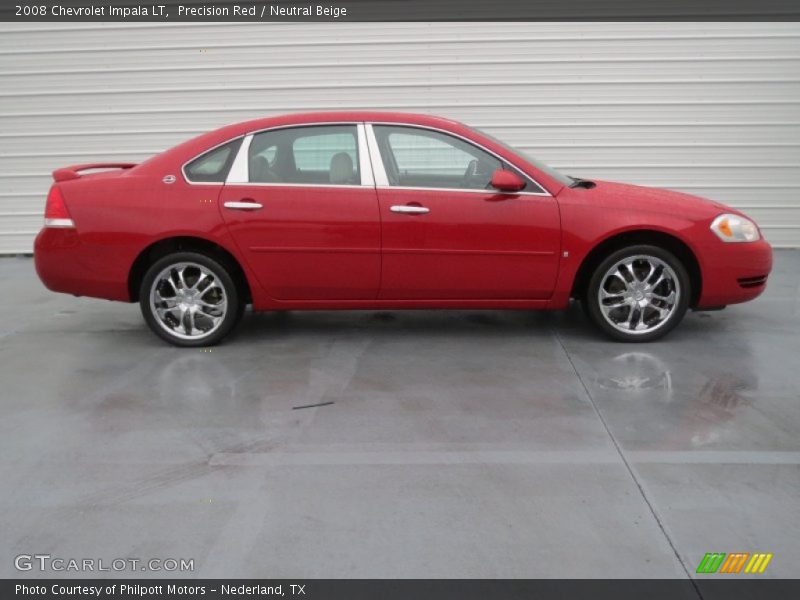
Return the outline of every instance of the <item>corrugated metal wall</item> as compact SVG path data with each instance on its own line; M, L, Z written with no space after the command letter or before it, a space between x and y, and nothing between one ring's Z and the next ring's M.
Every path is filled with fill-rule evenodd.
M769 239L778 246L800 246L800 23L592 23L292 24L39 25L3 23L0 27L0 253L28 251L39 227L51 170L63 165L107 159L139 161L197 133L234 121L282 112L349 107L432 112L477 125L571 174L673 188L712 197L744 209L759 221Z

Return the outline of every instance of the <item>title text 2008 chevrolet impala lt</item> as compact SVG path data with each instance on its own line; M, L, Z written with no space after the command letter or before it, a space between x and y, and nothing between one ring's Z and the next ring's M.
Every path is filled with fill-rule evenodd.
M491 309L563 309L572 297L579 299L592 321L611 337L626 341L649 341L664 335L679 323L688 308L709 309L753 299L763 291L772 263L772 250L754 223L738 211L718 203L676 192L565 176L480 131L454 121L428 116L392 113L336 112L266 118L229 126L195 138L139 164L90 164L57 169L46 203L45 224L35 243L35 264L41 280L53 291L138 303L153 332L177 346L205 346L219 342L238 323L248 302L255 310L472 308Z

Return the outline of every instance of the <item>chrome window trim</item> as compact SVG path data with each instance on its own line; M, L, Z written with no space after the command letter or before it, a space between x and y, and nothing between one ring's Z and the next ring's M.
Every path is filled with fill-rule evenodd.
M374 189L374 186L361 185L357 184L307 183L292 183L270 182L226 182L226 185L234 186L259 187L289 187L312 188L338 188L351 189Z
M246 136L242 135L237 135L212 147L202 151L183 163L180 168L181 174L185 182L190 185L220 185L225 183L225 180L204 182L199 182L191 181L187 175L185 169L187 165L202 156L218 148ZM235 157L234 162L237 161ZM231 170L233 167L232 163Z
M439 192L446 192L473 193L486 195L488 194L495 195L524 196L552 197L549 193L525 192L526 191L513 192L490 189L456 188L414 187L416 186L397 186L388 185L375 187L380 190L395 190Z
M443 191L475 192L480 193L493 193L490 189L481 190L466 188L403 187L399 186L393 186L389 184L373 128L373 125L380 125L423 129L437 132L457 138L482 150L498 159L503 163L507 164L520 174L531 181L543 191L541 192L528 192L524 191L510 192L494 191L499 194L553 197L537 180L515 164L477 142L459 134L440 128L424 125L412 124L399 122L370 121L366 123L368 132L368 139L370 143L370 149L376 151L377 161L373 160L373 166L375 171L376 187L380 189L436 190Z
M508 192L496 191L496 194L553 197L544 187L523 169L477 142L454 132L432 126L401 122L373 121L321 121L316 122L285 124L252 131L245 134L235 136L199 153L183 163L180 170L184 181L189 185L218 185L223 184L274 187L321 187L352 188L375 187L379 189L443 191L453 192L491 193L493 191L461 188L408 187L393 186L389 184L372 125L380 125L424 129L452 136L483 150L508 165L538 186L544 192ZM357 129L357 140L359 155L359 165L361 172L361 184L279 183L249 182L249 165L246 157L252 139L256 134L282 129L332 125L355 125ZM225 181L203 182L193 182L186 176L185 167L196 159L203 155L240 138L243 140ZM242 159L247 172L244 181L239 181L242 177Z

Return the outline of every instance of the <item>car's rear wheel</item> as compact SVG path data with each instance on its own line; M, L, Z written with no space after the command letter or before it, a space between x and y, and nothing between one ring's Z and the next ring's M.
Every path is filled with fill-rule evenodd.
M681 321L687 310L691 293L689 277L685 267L673 254L662 248L649 245L636 245L613 252L601 262L590 279L583 300L587 313L593 322L608 335L617 340L632 342L652 341L665 335Z
M145 320L152 330L163 339L177 346L192 347L214 345L224 338L238 322L244 309L242 298L228 270L219 262L205 255L194 252L178 252L164 257L152 264L144 276L140 290L140 306Z

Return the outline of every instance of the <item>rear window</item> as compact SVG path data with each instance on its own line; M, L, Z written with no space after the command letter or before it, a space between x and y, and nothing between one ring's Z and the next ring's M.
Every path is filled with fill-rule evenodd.
M184 174L187 180L191 182L224 182L232 164L242 140L242 137L212 149L193 160L184 167Z

